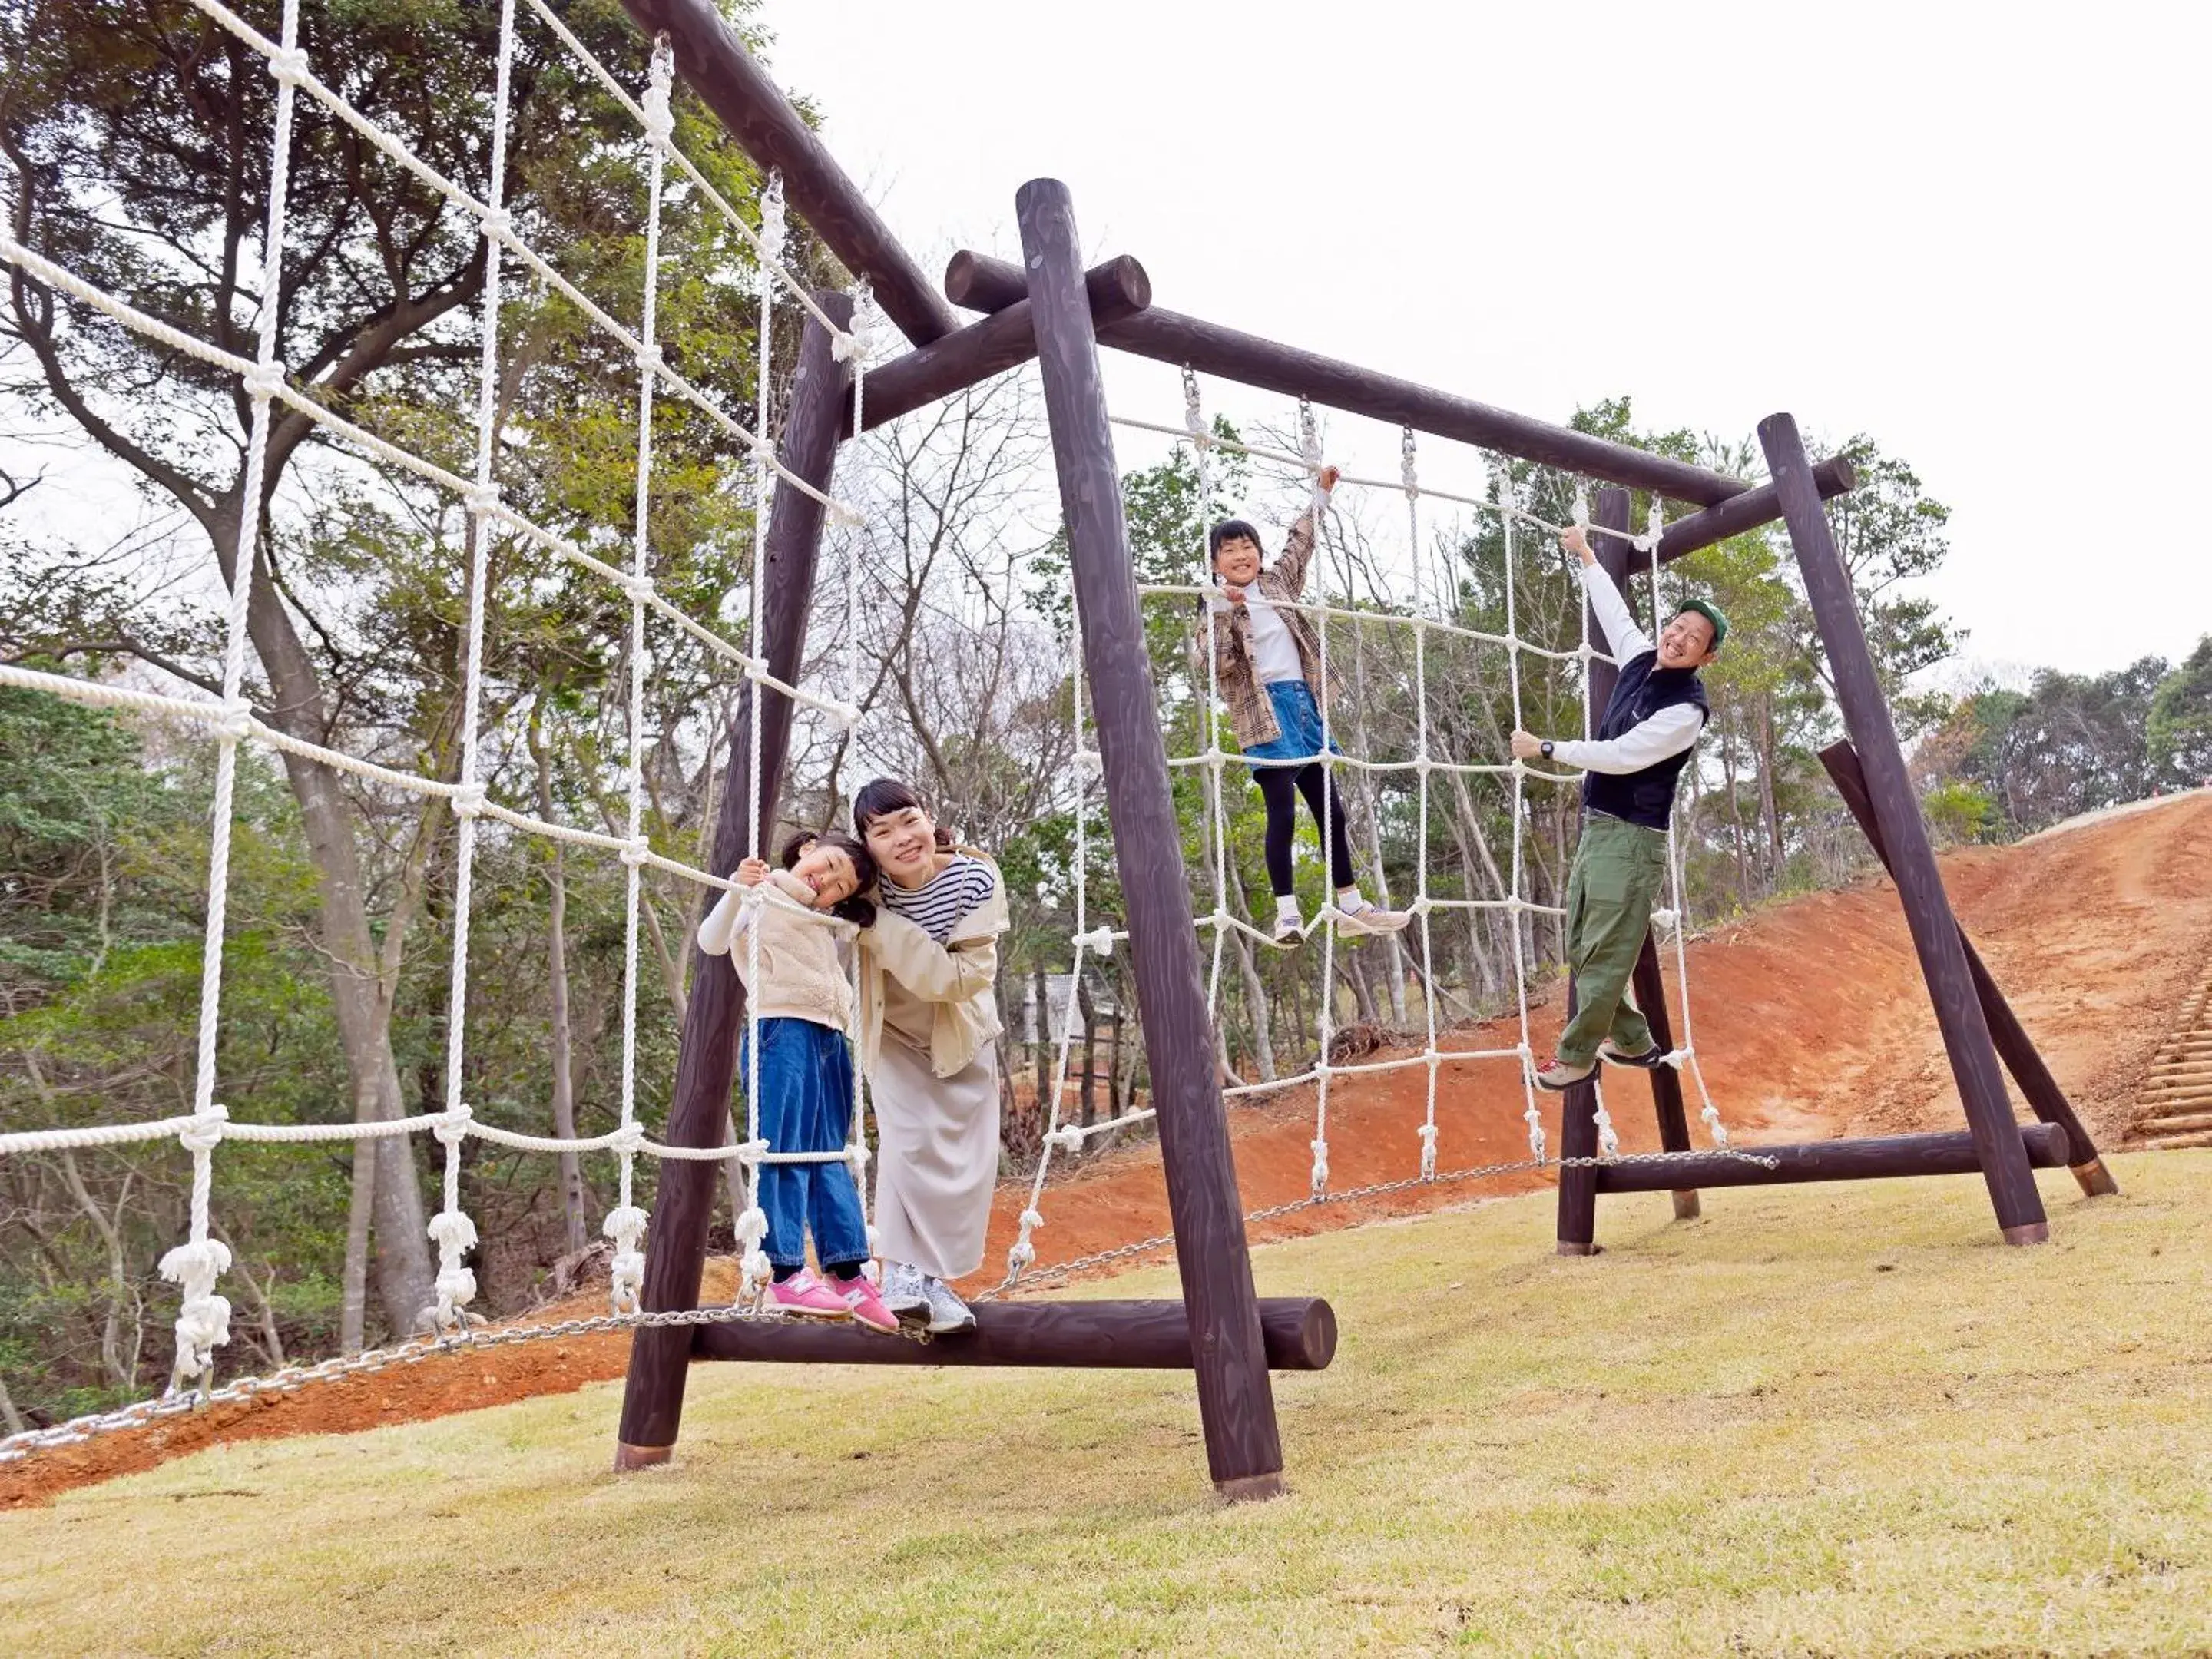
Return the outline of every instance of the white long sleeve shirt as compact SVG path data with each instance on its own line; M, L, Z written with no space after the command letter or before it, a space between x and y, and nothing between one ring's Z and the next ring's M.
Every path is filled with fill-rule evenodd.
M1244 607L1249 617L1254 666L1257 679L1262 684L1303 680L1304 671L1297 647L1282 617L1255 583L1245 588ZM1218 592L1209 596L1210 608L1217 612L1231 609L1226 596Z
M1553 743L1553 759L1587 770L1614 775L1638 772L1693 746L1705 724L1701 712L1692 704L1680 703L1662 708L1615 739L1563 740ZM1641 631L1615 585L1600 565L1583 566L1583 585L1614 662L1624 665L1655 647Z

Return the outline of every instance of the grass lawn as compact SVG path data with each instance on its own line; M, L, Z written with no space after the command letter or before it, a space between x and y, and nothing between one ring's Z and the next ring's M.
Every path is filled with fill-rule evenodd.
M1542 1195L1274 1246L1257 1255L1262 1292L1319 1291L1337 1306L1343 1339L1330 1371L1277 1379L1293 1496L1228 1510L1209 1493L1189 1379L1178 1374L696 1368L677 1462L619 1480L607 1472L620 1384L374 1433L222 1449L0 1518L0 1649L25 1652L781 1654L1381 1653L1989 1654L2212 1651L2212 1153L2113 1158L2125 1195L2084 1205L2063 1170L2045 1175L2056 1242L2038 1250L2001 1247L1978 1178L1708 1194L1705 1220L1672 1224L1664 1194L1604 1202L1598 1259L1554 1257ZM1170 1273L1124 1278L1099 1293L1174 1294Z

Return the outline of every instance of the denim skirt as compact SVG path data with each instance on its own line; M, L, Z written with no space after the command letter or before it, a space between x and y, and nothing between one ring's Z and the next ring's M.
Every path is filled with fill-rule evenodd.
M1265 767L1310 763L1322 750L1322 721L1313 691L1304 679L1268 681L1263 684L1279 728L1277 738L1243 749L1243 756L1255 771ZM1342 753L1332 738L1328 746L1332 752Z

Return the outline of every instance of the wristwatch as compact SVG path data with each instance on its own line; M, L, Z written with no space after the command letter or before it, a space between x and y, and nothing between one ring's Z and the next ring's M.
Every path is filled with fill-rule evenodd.
M1548 760L1553 757L1554 745L1553 740L1543 740L1540 744L1540 752L1542 757Z

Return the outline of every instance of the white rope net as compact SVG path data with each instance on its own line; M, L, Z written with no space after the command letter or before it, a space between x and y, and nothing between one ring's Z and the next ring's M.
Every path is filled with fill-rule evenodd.
M858 524L859 514L785 466L775 453L770 352L777 297L793 299L830 335L835 356L853 365L857 430L870 337L864 284L850 328L836 324L787 262L781 182L771 177L754 226L673 143L672 59L665 40L646 53L644 94L636 99L541 0L528 9L638 124L646 204L644 271L635 326L616 319L520 238L502 203L517 24L515 0L502 0L483 199L443 176L318 77L299 43L299 0L284 0L280 39L270 40L216 0L192 3L257 56L276 84L256 356L242 358L150 316L0 232L0 259L150 340L238 378L251 403L242 500L259 501L272 404L304 416L343 448L398 469L461 501L469 518L469 580L458 777L444 779L402 771L293 736L263 720L242 695L258 515L246 514L226 606L221 697L185 697L0 664L0 684L179 722L217 745L192 1111L155 1121L0 1133L0 1158L173 1139L191 1155L189 1237L161 1259L161 1276L181 1287L171 1382L164 1397L0 1439L0 1462L192 1407L414 1361L455 1345L507 1342L642 1325L769 1316L757 1297L769 1274L758 1175L764 1163L848 1161L865 1198L867 1156L857 1086L848 1146L829 1152L776 1152L759 1136L757 1000L749 1000L748 1133L738 1145L694 1149L653 1140L637 1117L641 878L647 867L715 890L735 884L656 848L644 832L648 624L672 626L751 683L848 730L857 720L858 659L848 643L841 696L801 688L771 675L757 558L746 643L742 647L659 595L648 525L655 404L673 398L696 409L752 464L757 548L778 488L796 488L823 504L838 525ZM443 1109L392 1120L289 1125L233 1121L220 1098L216 1070L237 750L243 742L301 757L397 790L446 800L458 820ZM465 477L337 416L277 359L278 306L294 112L305 94L476 224L487 246L472 473ZM433 1337L216 1388L216 1353L229 1339L230 1304L216 1288L232 1261L211 1220L215 1154L225 1140L307 1145L425 1134L445 1149L441 1206L427 1230L438 1251L434 1305L423 1312ZM477 1121L464 1095L472 867L480 822L617 855L626 867L619 1127L593 1138L523 1134ZM489 544L507 534L599 578L629 597L626 816L621 837L544 818L490 799L480 780ZM503 266L511 259L627 352L638 367L635 509L627 569L609 564L503 502L495 467ZM612 1153L619 1194L602 1227L613 1245L610 1315L481 1331L468 1255L478 1236L461 1202L462 1146L471 1138L524 1153ZM757 396L750 425L663 359L655 335L665 175L672 166L751 252L759 308ZM750 1200L736 1226L744 1250L740 1297L733 1307L646 1314L639 1309L647 1217L634 1189L636 1158L739 1162ZM748 905L775 904L850 937L851 925L802 908L763 885L747 891ZM748 799L760 799L760 720L751 720ZM846 637L853 639L857 591L848 568ZM749 828L748 854L761 854L757 811Z
M1327 868L1339 770L1413 779L1411 937L1423 1008L1419 1053L1350 1064L1332 1060L1338 1017L1338 947L1346 915L1330 897L1299 928L1306 941L1319 934L1313 1061L1272 1079L1224 1088L1231 1099L1312 1084L1316 1107L1309 1195L1247 1215L1255 1223L1321 1204L1381 1195L1419 1185L1582 1164L1666 1160L1686 1152L1624 1153L1598 1084L1595 1112L1598 1158L1566 1160L1550 1155L1534 1080L1529 917L1565 918L1562 908L1534 901L1524 844L1532 823L1528 790L1579 787L1583 775L1522 761L1455 758L1439 750L1433 730L1429 656L1434 641L1503 652L1513 726L1525 727L1522 657L1576 665L1583 736L1593 730L1590 665L1613 659L1590 641L1588 608L1577 602L1579 637L1568 647L1523 635L1516 546L1534 531L1549 542L1566 528L1529 510L1509 471L1498 469L1481 495L1423 484L1414 431L1399 433L1400 477L1340 476L1338 486L1403 497L1406 557L1390 567L1398 588L1356 601L1350 555L1328 563L1333 507L1317 484L1324 455L1314 408L1299 404L1297 452L1234 439L1208 421L1196 375L1183 370L1184 421L1177 425L1113 415L1115 426L1172 439L1196 471L1200 536L1217 520L1213 457L1228 453L1314 480L1315 569L1337 594L1293 604L1315 626L1323 684L1333 684L1332 628L1351 629L1356 653L1376 627L1410 635L1413 753L1396 760L1338 751L1328 699L1320 699L1321 742L1316 753L1269 763L1325 769L1320 841ZM1091 780L1100 766L1084 738L1085 690L1079 641L1071 659L1077 753L1072 885L1073 964L1060 1018L1041 1146L1000 1292L1030 1275L1056 1278L1173 1244L1168 1234L1038 1268L1034 1233L1045 1225L1044 1197L1055 1158L1152 1118L1149 1106L1074 1122L1069 1110L1070 1062L1086 956L1109 956L1127 933L1093 917L1088 885L1099 858L1089 829ZM1333 1080L1418 1068L1427 1073L1414 1176L1343 1193L1330 1189L1328 1115ZM1440 1042L1435 917L1469 911L1492 911L1507 919L1516 1040L1510 1047L1463 1048ZM1223 745L1221 667L1212 628L1203 625L1204 748L1169 757L1170 769L1203 773L1211 909L1194 919L1212 943L1206 982L1209 1016L1221 1030L1224 954L1234 936L1272 951L1279 940L1231 908L1229 768L1246 765L1240 750ZM1508 790L1512 849L1500 893L1449 896L1431 891L1432 779L1498 778ZM1438 1085L1446 1066L1510 1063L1518 1071L1529 1156L1439 1173ZM1432 501L1470 510L1493 521L1504 538L1504 631L1474 629L1446 613L1454 595L1450 571L1432 566L1422 512ZM1769 1164L1772 1160L1734 1151L1698 1063L1692 1035L1679 841L1671 820L1668 833L1669 904L1652 921L1673 935L1681 1033L1662 1062L1691 1075L1711 1145L1724 1155ZM1576 488L1573 519L1588 534L1614 537L1649 556L1655 608L1660 590L1657 549L1665 519L1656 498L1645 531L1630 533L1591 524L1583 489ZM1211 595L1209 550L1202 544L1194 550L1194 583L1140 583L1141 596L1203 605ZM1391 907L1379 833L1370 811L1368 878L1378 883L1382 907ZM1395 936L1387 944L1395 963L1407 945Z

